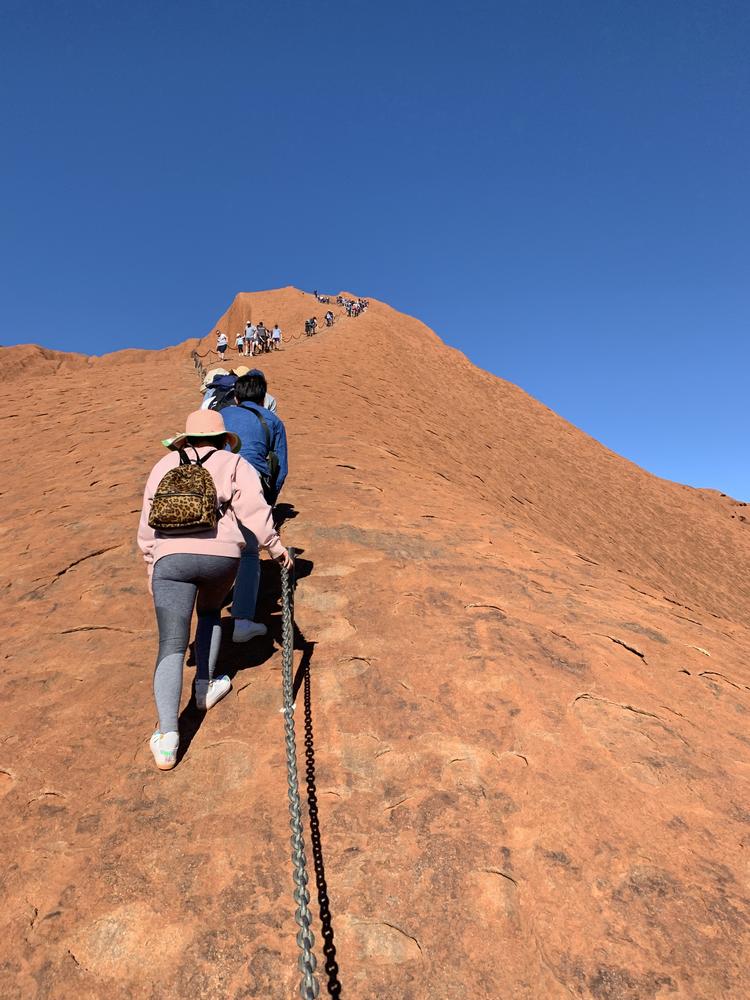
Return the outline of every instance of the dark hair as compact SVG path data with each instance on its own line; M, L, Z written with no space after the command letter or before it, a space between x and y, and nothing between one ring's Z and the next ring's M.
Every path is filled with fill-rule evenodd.
M218 435L194 437L187 437L186 444L195 447L210 447L219 449L223 449L227 442L227 436L225 432Z
M245 402L250 402L263 405L267 391L267 383L265 377L261 375L247 374L238 378L235 384L235 397L238 404Z

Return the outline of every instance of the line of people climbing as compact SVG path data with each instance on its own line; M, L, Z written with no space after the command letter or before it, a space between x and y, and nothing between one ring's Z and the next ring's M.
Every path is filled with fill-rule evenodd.
M256 325L248 320L244 329L235 336L235 349L239 355L249 357L281 349L283 335L277 322L271 330L267 329L262 320ZM229 339L222 331L216 330L216 353L223 359L229 347Z
M146 483L137 537L147 568L150 591L153 597L159 638L153 684L159 726L149 740L156 767L166 771L176 766L179 748L179 713L185 656L189 642L193 611L197 608L194 697L198 710L207 711L225 697L232 687L230 676L215 676L222 636L220 614L226 598L232 588L233 641L240 644L267 633L267 626L255 621L260 575L259 549L265 549L282 565L291 569L292 562L274 523L273 509L289 472L286 431L262 371L241 366L232 372L219 368L207 373L201 387L204 397L201 408L187 415L184 431L161 441L169 452L153 466Z
M339 306L343 307L349 317L356 317L360 315L369 307L369 300L361 297L355 299L339 294L336 298L336 302ZM319 294L318 290L314 290L313 293L315 300L322 304L330 304L331 296Z
M369 308L369 300L364 298L352 299L339 294L336 300L337 304L343 307L350 318L356 318Z
M262 320L256 325L247 320L244 329L236 335L234 348L239 356L249 357L280 350L283 342L283 334L277 322L270 331ZM339 294L335 302L344 309L348 317L355 318L362 314L369 306L369 300L363 298L353 299ZM222 330L216 330L216 352L223 361L230 347L229 338ZM305 320L304 332L309 338L318 332L318 317L314 316ZM332 310L328 309L324 316L325 327L329 328L334 325L335 316ZM330 296L320 295L316 290L313 294L319 303L330 304Z

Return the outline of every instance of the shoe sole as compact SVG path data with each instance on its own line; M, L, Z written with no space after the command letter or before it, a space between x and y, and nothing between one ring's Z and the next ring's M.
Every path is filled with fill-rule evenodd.
M176 760L170 763L164 764L155 761L156 765L159 770L164 771L173 769L176 765Z
M176 765L177 761L176 757L170 762L166 763L161 760L154 751L153 747L150 746L155 765L160 770L164 771L173 769Z

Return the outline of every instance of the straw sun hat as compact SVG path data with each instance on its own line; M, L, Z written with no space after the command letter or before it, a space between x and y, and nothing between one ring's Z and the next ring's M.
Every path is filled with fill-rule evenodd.
M232 452L237 453L241 445L241 441L237 434L226 429L221 413L208 409L194 411L187 416L185 432L162 441L163 445L171 450L178 450L184 446L188 437L198 438L209 437L226 434Z

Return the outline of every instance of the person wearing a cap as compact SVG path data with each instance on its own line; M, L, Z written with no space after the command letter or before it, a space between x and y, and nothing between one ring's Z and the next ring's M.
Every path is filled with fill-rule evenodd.
M200 390L204 397L201 405L201 409L209 409L216 392L216 388L213 384L214 380L229 375L229 372L223 368L218 367L208 371L205 376Z
M226 406L230 406L234 401L234 383L238 380L234 372L229 372L224 368L215 368L213 372L209 372L204 381L201 390L203 394L202 410L221 410ZM209 375L212 380L209 382Z
M183 664L189 640L193 609L197 602L195 702L200 710L209 710L232 689L229 676L213 677L221 641L220 610L237 574L245 540L240 524L255 537L256 543L284 565L291 566L291 560L274 527L271 510L264 498L258 473L238 454L241 444L239 436L226 428L222 415L212 410L197 410L187 417L185 431L163 442L170 451L152 468L146 483L137 538L148 569L149 588L153 596L159 635L159 642L153 685L159 723L149 742L157 766L164 771L175 766L179 744L178 716L182 685ZM179 448L191 458L200 457L215 483L219 510L225 510L214 529L193 534L172 535L153 530L148 524L153 498L164 473L180 464Z

